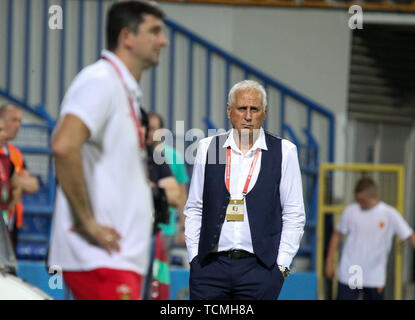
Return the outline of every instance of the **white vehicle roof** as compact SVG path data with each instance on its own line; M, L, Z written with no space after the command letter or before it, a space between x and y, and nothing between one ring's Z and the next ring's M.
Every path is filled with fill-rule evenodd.
M11 274L0 272L0 300L49 300L52 298L46 294L42 291L19 278Z

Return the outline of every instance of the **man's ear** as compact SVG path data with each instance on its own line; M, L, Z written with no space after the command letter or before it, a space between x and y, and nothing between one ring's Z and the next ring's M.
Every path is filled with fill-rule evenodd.
M228 102L227 105L227 116L230 121L230 112L231 108Z
M118 41L119 47L123 48L130 49L132 48L131 35L132 33L130 29L126 27L124 27L120 32L118 39Z

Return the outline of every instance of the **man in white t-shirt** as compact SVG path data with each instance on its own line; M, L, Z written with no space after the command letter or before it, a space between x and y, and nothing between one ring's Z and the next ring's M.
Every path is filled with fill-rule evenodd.
M140 299L143 279L148 263L153 209L151 192L147 180L143 156L144 138L141 131L139 105L141 91L137 83L143 70L157 64L161 48L167 44L163 29L163 11L147 2L131 1L112 4L107 17L107 50L102 51L102 59L82 70L76 77L64 97L60 119L54 132L51 145L55 160L56 176L59 184L54 215L48 265L61 266L65 281L76 299Z
M358 300L360 291L363 291L363 300L382 300L386 279L387 258L393 242L393 238L396 233L402 241L408 239L415 248L415 235L412 229L402 217L396 209L385 203L378 200L375 182L371 178L365 177L358 181L355 190L356 203L349 205L341 215L339 223L330 240L325 269L326 275L329 279L333 278L335 272L334 263L334 255L342 236L347 236L342 252L338 272L338 300Z

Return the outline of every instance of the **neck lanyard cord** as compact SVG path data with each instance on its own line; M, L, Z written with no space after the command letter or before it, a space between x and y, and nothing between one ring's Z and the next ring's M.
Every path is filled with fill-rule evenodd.
M247 193L248 189L252 176L255 167L260 153L260 149L257 149L253 158L247 178L244 188L243 193L244 197ZM230 192L230 181L231 161L231 148L229 147L227 148L226 165L225 182L228 192Z
M140 148L144 150L144 139L143 134L141 128L141 123L135 111L134 106L133 98L130 96L129 91L123 77L122 76L121 72L115 63L108 58L104 56L103 55L102 59L110 63L113 68L116 72L126 92L129 104L130 109L130 113L134 121L137 130Z

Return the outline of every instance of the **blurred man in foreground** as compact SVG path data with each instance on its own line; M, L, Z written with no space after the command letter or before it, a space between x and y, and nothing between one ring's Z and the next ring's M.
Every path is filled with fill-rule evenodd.
M62 103L62 112L52 140L52 148L55 158L56 176L60 185L55 208L49 259L49 265L62 266L64 279L76 299L140 299L143 281L148 265L153 207L151 191L147 181L145 162L145 143L141 128L140 102L141 92L138 82L144 70L158 63L160 51L167 43L163 30L163 11L148 2L130 1L113 3L108 13L106 32L108 49L102 52L102 59L82 70L72 83Z

